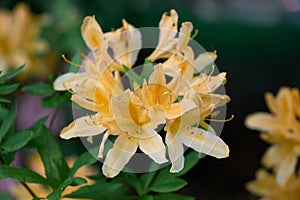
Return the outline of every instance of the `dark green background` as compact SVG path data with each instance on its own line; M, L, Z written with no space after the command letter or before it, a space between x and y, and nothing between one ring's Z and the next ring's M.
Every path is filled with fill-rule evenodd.
M221 136L230 147L231 151L229 158L220 160L214 158L206 157L192 170L185 177L190 184L179 193L191 195L204 200L225 199L232 200L249 199L249 195L244 189L244 184L254 178L255 171L260 167L260 158L268 145L259 139L257 132L248 130L244 125L244 120L246 115L253 112L267 109L264 102L264 93L268 91L276 93L281 86L300 87L300 12L287 12L279 1L273 1L281 10L276 23L261 22L257 10L261 10L259 3L252 5L257 6L250 12L244 13L251 16L246 21L243 11L233 12L227 1L222 1L219 6L224 12L214 14L218 17L209 20L201 16L200 1L167 1L111 0L107 1L85 0L66 1L62 0L46 0L42 1L32 0L27 2L35 13L48 13L53 17L55 27L43 31L43 36L49 39L53 48L59 56L62 53L72 53L80 49L85 49L80 33L80 27L83 17L87 15L95 15L105 32L121 26L121 19L126 18L128 22L138 27L156 27L163 12L175 8L179 14L180 23L187 20L193 22L195 28L199 29L199 33L195 39L208 51L218 50L218 59L216 63L220 71L228 72L226 90L232 99L227 108L228 116L234 113L235 119L226 123ZM70 25L66 20L73 9L77 9L79 14L79 20ZM0 0L0 6L10 9L19 1L13 0ZM266 14L267 19L273 17ZM272 7L272 2L266 1Z

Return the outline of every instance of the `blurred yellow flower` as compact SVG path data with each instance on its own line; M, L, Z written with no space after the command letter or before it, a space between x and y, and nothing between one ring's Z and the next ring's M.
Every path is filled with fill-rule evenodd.
M42 63L39 57L41 54L45 54L48 50L47 44L45 41L38 38L38 33L39 35L42 20L38 16L34 16L31 12L28 6L22 3L18 3L12 12L1 10L0 11L0 70L5 72L11 68L15 68L21 65L26 64L26 66L22 73L26 75L32 74L40 76L48 76L50 68L46 68L44 63Z
M260 197L265 200L299 200L300 198L300 178L293 173L289 176L286 182L282 185L278 183L274 176L263 169L261 169L257 171L256 175L256 179L248 183L247 183L246 187L248 191L252 193L252 194Z
M249 115L246 119L245 124L249 128L262 131L261 136L262 139L273 145L267 150L262 159L263 165L269 168L273 168L276 172L276 180L282 185L284 185L290 176L295 170L298 157L300 154L300 122L299 120L300 116L299 107L300 109L299 92L297 88L293 88L281 87L276 97L269 93L265 94L266 102L271 112L272 113L260 112Z
M88 178L90 176L97 175L98 171L97 168L95 168L91 166L83 166L76 172L74 176L81 177L87 180L87 183L79 186L67 186L64 191L63 190L62 196L69 194L79 189L79 188L88 184L92 184L93 182L94 181ZM9 190L13 197L18 200L25 200L32 199L32 197L30 193L25 189L23 185L22 185L18 183L16 185L12 185L12 186ZM44 167L39 155L35 153L27 160L27 164L30 169L45 177ZM26 183L28 186L33 192L37 197L44 199L52 192L51 188L40 184ZM67 157L66 160L69 167L72 167L75 161L76 161L76 157ZM64 200L71 199L69 198L61 198Z

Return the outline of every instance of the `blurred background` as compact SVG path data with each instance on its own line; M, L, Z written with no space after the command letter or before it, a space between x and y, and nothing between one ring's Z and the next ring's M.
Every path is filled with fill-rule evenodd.
M245 183L253 179L256 171L260 166L260 159L268 145L260 140L257 132L248 130L244 125L244 120L247 115L254 112L267 110L264 100L264 93L268 91L276 93L281 86L295 87L300 88L300 0L206 0L180 1L166 0L162 1L146 0L111 0L107 1L95 0L46 0L42 1L28 0L23 2L27 4L37 21L38 31L37 37L43 43L37 45L37 51L26 54L29 59L38 54L40 59L32 64L40 72L31 74L33 70L29 70L24 81L29 83L39 79L46 79L49 73L55 74L67 71L67 64L60 58L61 54L66 54L71 57L80 50L87 51L80 34L80 26L85 15L95 15L101 25L104 32L120 27L122 18L137 27L156 27L163 12L175 8L179 15L179 23L190 20L199 31L195 39L208 51L217 50L218 54L217 66L219 70L227 72L227 79L226 90L232 101L228 104L227 111L229 117L232 113L236 117L231 121L226 123L221 136L230 147L231 151L230 158L219 160L207 156L185 176L189 184L180 193L190 195L202 200L230 200L253 199L244 188ZM12 11L20 1L16 0L0 0L0 10ZM8 27L1 24L2 19L0 15L0 58L8 51L3 47L7 44L1 38L1 33L5 32ZM74 145L82 146L79 140L74 142L66 141L61 141L66 155L71 154L69 149ZM61 114L62 119L66 118L65 123L58 125L56 132L65 124L72 120L69 112ZM28 31L28 25L23 31L20 37L26 35ZM22 122L19 126L23 127L26 122ZM78 153L84 149L77 148Z

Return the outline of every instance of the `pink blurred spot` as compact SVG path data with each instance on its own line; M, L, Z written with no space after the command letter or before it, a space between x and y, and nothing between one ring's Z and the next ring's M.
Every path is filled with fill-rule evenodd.
M298 0L282 0L282 2L284 6L287 10L291 12L295 12L300 11L300 1Z

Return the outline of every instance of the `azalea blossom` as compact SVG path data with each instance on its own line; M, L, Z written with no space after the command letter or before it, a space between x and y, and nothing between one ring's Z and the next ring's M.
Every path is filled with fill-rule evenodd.
M260 112L249 115L246 119L245 124L249 128L261 131L261 138L272 145L266 152L262 159L262 164L268 168L273 168L276 173L276 179L280 185L284 185L295 170L298 158L300 154L300 123L299 119L300 115L299 109L300 105L298 89L294 88L281 87L276 97L269 93L266 93L265 97L267 105L272 113Z
M260 197L265 200L284 200L282 199L291 200L296 200L300 199L300 177L293 173L289 176L287 180L283 185L278 183L275 177L264 169L261 169L257 171L256 175L256 179L248 183L247 183L246 187L248 191L255 195Z
M111 32L104 33L95 18L91 16L85 18L81 30L84 41L91 51L82 61L80 71L76 73L67 73L57 78L53 85L56 90L69 90L72 94L71 100L80 106L95 113L77 118L61 131L60 136L65 139L80 137L88 137L88 141L92 142L92 137L103 133L103 138L100 144L98 157L104 158L102 171L104 175L110 178L114 177L120 173L135 153L139 149L156 163L161 164L168 161L167 152L172 164L171 172L179 172L183 167L183 145L189 146L197 151L219 158L227 157L229 153L228 147L215 133L213 129L206 121L216 115L214 109L228 102L228 96L214 93L217 89L227 81L224 74L213 76L203 71L199 76L192 65L196 64L202 68L208 66L208 57L203 54L198 55L201 59L194 59L194 54L192 48L188 46L193 25L189 22L184 23L177 39L176 37L178 16L175 10L171 10L169 15L165 13L160 22L160 36L157 47L148 59L152 61L162 58L168 58L166 62L154 65L149 75L141 80L128 76L133 85L132 89L125 89L121 77L126 65L128 69L134 66L141 44L141 32L122 19L123 27ZM104 148L111 135L116 136L112 147L104 155ZM192 56L187 62L178 59L180 62L175 61L177 58L173 51L178 51L184 60L188 54ZM158 128L162 125L167 134L165 143ZM191 53L184 54L185 50ZM166 152L166 143L168 148Z

